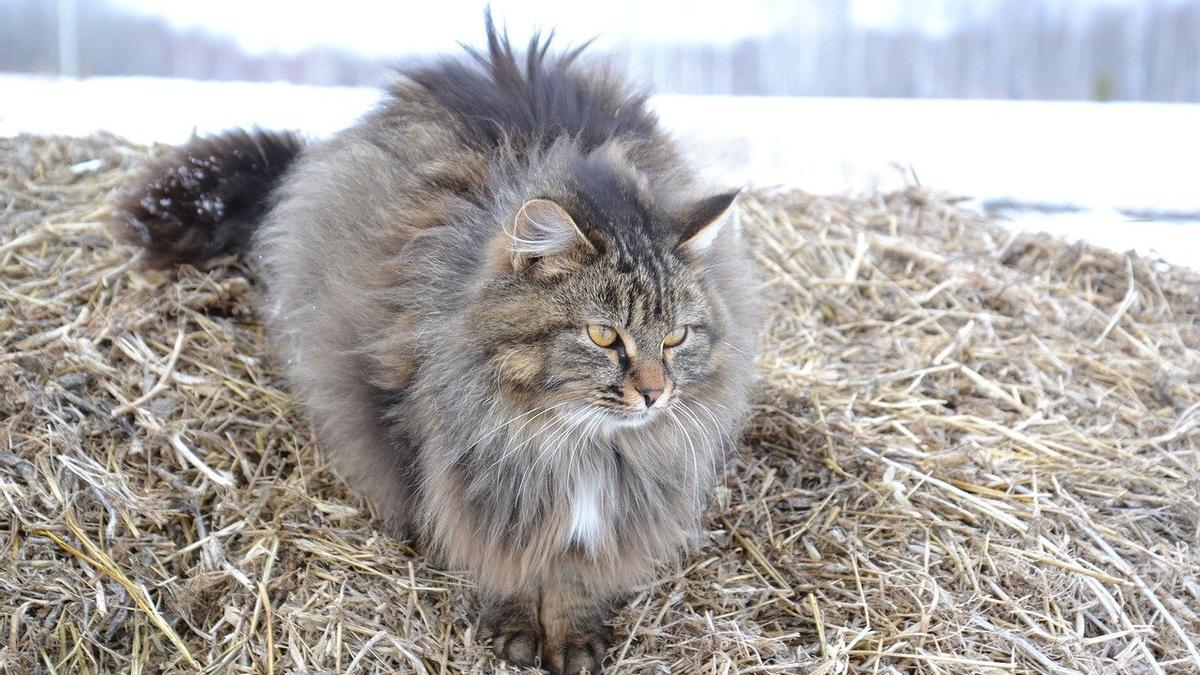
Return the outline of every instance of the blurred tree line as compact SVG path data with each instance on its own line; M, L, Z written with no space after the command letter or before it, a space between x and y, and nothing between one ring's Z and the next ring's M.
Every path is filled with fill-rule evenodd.
M139 75L217 80L281 81L333 85L376 84L385 79L390 64L333 48L315 47L296 54L247 54L233 39L196 29L180 31L161 18L134 13L99 0L77 1L79 72L81 76ZM0 71L52 74L59 72L58 23L58 4L45 0L0 0Z
M1200 0L1146 0L1124 4L1095 4L1088 6L1056 0L998 0L992 3L958 3L962 10L947 29L934 35L914 28L872 29L856 26L849 18L848 0L819 0L820 12L811 12L813 3L796 2L794 19L769 37L743 40L730 46L647 45L628 52L632 72L649 74L648 80L667 90L691 93L949 98L1070 99L1178 101L1200 101ZM923 3L911 2L912 11L920 13Z
M848 0L802 0L788 4L790 14L772 34L723 45L671 43L627 45L613 54L635 78L662 92L703 94L1200 101L1200 0L1146 0L1140 3L1081 5L1048 0L997 0L981 12L965 8L947 29L930 33L908 24L885 30L857 25L850 17ZM98 0L78 2L80 75L134 74L205 79L276 80L318 84L380 84L398 60L380 61L333 48L315 47L297 54L248 54L231 39L196 30L177 31L158 18L131 13ZM57 5L45 0L0 0L0 71L53 73L59 70Z

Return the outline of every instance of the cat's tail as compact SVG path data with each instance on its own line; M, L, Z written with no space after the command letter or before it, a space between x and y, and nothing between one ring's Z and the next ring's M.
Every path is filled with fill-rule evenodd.
M220 254L244 250L256 228L271 206L271 193L303 149L305 143L297 134L286 132L231 130L215 136L196 137L151 161L135 184L118 198L112 213L112 224L121 237L144 248L144 260L148 266L161 268L183 263L199 263Z

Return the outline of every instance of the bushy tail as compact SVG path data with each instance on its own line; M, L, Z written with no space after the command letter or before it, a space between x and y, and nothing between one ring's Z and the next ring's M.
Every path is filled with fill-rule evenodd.
M232 130L215 136L194 138L151 162L138 182L118 199L113 212L113 224L123 238L144 248L144 260L150 267L162 268L181 263L199 263L223 253L243 250L254 230L271 206L270 194L303 148L302 138L290 132Z

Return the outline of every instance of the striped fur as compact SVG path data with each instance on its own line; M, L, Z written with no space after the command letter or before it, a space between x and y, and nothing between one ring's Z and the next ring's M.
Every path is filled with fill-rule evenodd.
M304 151L274 190L275 205L259 227L252 248L266 282L266 318L295 392L313 420L319 439L345 475L371 495L381 511L447 564L473 572L482 592L483 629L499 655L521 665L540 664L554 673L598 671L611 635L604 622L626 593L674 559L696 534L706 495L719 477L747 408L755 325L751 275L740 242L733 192L714 197L701 186L638 96L601 69L581 66L578 51L556 58L537 37L521 59L488 20L489 52L407 73L384 104L355 127ZM601 349L588 338L586 325L613 325L622 337L621 349ZM660 400L647 411L635 383L652 377L666 384ZM672 350L661 347L668 332L689 325L687 341Z

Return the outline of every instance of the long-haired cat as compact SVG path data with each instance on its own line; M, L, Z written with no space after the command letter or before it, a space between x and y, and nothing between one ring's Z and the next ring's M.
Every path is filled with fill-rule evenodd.
M264 316L293 390L310 416L320 442L352 483L365 489L384 514L446 564L473 572L484 608L480 626L498 656L521 666L538 664L554 673L598 672L612 638L606 622L619 600L695 537L702 509L747 410L754 332L752 277L740 243L734 192L707 194L639 96L605 71L578 64L579 49L554 56L537 36L520 57L487 18L488 51L405 72L378 109L331 140L308 146L290 134L236 131L191 141L157 160L115 209L115 221L155 266L200 261L230 250L247 253L265 282Z

